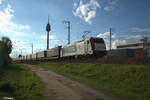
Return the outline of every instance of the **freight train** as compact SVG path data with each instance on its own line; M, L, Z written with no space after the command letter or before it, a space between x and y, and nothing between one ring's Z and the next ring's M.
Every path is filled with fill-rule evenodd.
M68 59L68 58L70 59L75 58L77 59L85 57L86 58L97 57L95 58L100 57L102 57L106 55L107 54L105 42L104 42L103 38L101 38L92 37L79 41L75 42L62 46L58 46L53 48L47 49L49 50L42 51L32 54L20 57L17 59L16 60L28 61L33 60L51 60L64 59Z

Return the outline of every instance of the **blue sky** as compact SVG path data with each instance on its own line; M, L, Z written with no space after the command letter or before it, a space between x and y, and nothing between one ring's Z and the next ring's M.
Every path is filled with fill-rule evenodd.
M82 39L83 31L90 31L92 32L86 36L89 37L100 37L104 38L108 50L109 44L109 28L113 29L112 33L113 33L112 37L113 43L111 47L116 48L117 45L134 42L138 42L142 37L146 36L150 38L150 12L149 14L150 8L150 0L0 0L0 37L4 36L8 36L13 42L13 49L12 56L17 56L22 51L23 55L31 53L31 42L34 46L34 52L46 49L46 26L48 19L48 14L50 17L51 30L50 35L50 46L51 48L57 45L63 45L67 44L67 30L66 26L62 21L66 20L71 22L71 42L77 41Z

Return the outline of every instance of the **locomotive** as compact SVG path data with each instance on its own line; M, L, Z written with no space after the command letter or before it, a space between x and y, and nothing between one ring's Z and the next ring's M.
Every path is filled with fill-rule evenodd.
M55 59L55 60L59 59L72 58L91 57L101 57L105 56L107 52L106 51L106 46L104 41L103 38L91 37L80 41L74 42L63 46L59 46L52 48L49 49L44 51L37 52L37 53L24 56L23 56L17 59L20 60L24 60L22 61L27 60L50 60Z

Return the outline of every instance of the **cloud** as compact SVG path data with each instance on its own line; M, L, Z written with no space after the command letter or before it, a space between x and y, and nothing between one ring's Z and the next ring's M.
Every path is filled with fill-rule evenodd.
M2 10L0 10L0 34L2 34L6 36L6 35L9 36L21 36L25 35L25 32L29 30L30 30L30 26L28 25L23 25L15 24L17 23L13 22L12 18L14 17L14 12L15 12L12 8L10 4L8 4L6 8Z
M11 39L13 44L13 50L10 56L14 58L18 57L22 52L22 55L27 55L32 53L32 50L31 43L25 42L23 40L15 39ZM36 44L34 45L33 43L33 50L34 54L36 52L42 51L46 49L46 46L41 46Z
M14 26L12 27L16 26L15 27L17 26L11 22L10 24L10 21L11 19L14 15L13 16L14 10L10 8L12 7L8 4L7 8L6 8L2 11L0 11L0 23L1 21L0 26L9 25L7 24Z
M42 35L44 36L40 36L41 39L47 39L47 35Z
M135 27L137 28L132 28L132 32L150 32L150 28L141 28Z
M47 35L43 35L39 37L42 39L47 39ZM50 39L55 39L55 36L54 35L50 35L49 38Z
M3 0L0 0L0 6L2 4Z
M104 7L105 12L106 11L110 11L114 10L116 5L119 1L120 0L108 0L108 2Z
M22 54L23 55L27 55L32 53L33 52L29 49L21 48L15 48L15 51L14 49L10 55L10 57L14 58L18 58L18 56Z
M32 53L31 43L25 42L23 40L19 39L11 39L13 44L13 50L10 56L14 58L18 57L22 52L22 55L27 55ZM46 46L41 46L36 44L34 45L33 43L33 47L34 53L37 52L42 51L46 49Z
M78 2L74 2L73 11L74 16L76 16L81 17L79 18L86 20L84 21L90 24L92 23L91 19L92 20L94 17L95 19L97 8L101 8L101 7L98 1L96 0L91 0L88 2L84 4L82 0L79 1L81 2L76 3Z
M11 39L14 46L15 44L16 46L19 45L25 45L27 43L25 42L24 42L18 39Z
M36 35L38 33L34 32L33 31L32 35Z
M25 48L29 46L30 46L30 44L26 42L22 41L24 40L18 39L11 39L12 41L13 47L13 51L14 51L19 49L20 50Z
M20 55L22 51L22 55L25 51L25 45L27 45L27 43L21 40L17 39L11 39L13 45L13 49L10 55L12 58L15 58L19 56L19 53Z
M26 34L24 32L20 32L16 31L14 35L20 36L24 36Z
M32 28L28 25L18 24L13 21L13 20L15 17L15 11L10 4L6 4L8 5L4 8L1 8L0 11L0 35L3 36L7 36L11 38L13 45L13 49L11 55L12 57L16 57L20 54L21 50L20 52L21 49L23 53L24 51L26 55L27 54L30 52L31 54L31 45L29 43L25 42L21 39L18 38L23 38L20 36L28 36L35 35L36 33L31 31L30 29ZM0 0L0 8L1 6L5 0ZM32 33L29 35L27 34Z
M20 25L19 28L21 30L29 30L30 28L30 26L28 25L22 26L24 25Z
M127 35L120 35L112 34L112 49L117 49L115 48L119 45L127 44L128 43L133 43L137 42L142 38L144 37L141 35L129 35L131 36ZM106 33L100 33L96 36L102 38L103 38L105 42L106 46L106 49L109 50L110 48L110 33L108 32L104 32Z
M46 46L34 46L34 53L37 52L42 51L46 49Z

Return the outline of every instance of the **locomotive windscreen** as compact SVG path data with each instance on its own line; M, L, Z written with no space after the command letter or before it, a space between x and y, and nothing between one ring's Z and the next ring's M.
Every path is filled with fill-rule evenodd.
M104 40L101 38L93 38L95 44L96 43L104 43Z

